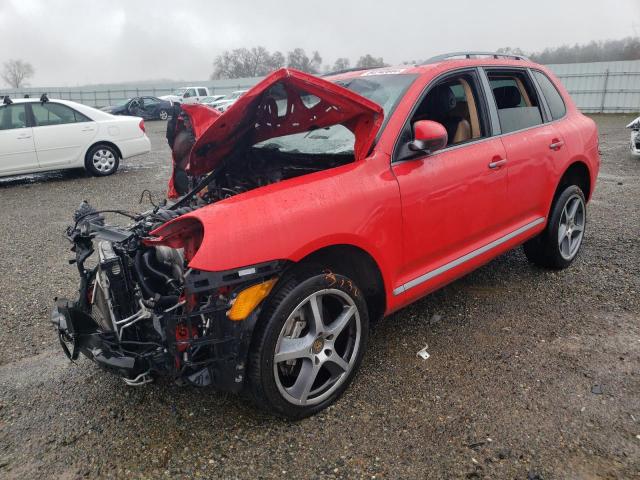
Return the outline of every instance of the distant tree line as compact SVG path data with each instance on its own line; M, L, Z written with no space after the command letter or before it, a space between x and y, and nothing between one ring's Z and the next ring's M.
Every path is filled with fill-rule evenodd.
M548 64L582 63L591 62L636 60L640 59L640 37L627 37L619 40L593 41L586 44L564 45L552 48L547 48L539 52L525 52L519 48L515 48L507 47L499 49L497 53L505 53L517 55L525 55L537 63Z
M313 74L326 73L351 68L350 60L344 57L338 58L333 65L323 65L323 59L318 51L313 51L309 57L303 48L294 48L285 55L281 52L277 51L271 53L263 46L248 48L240 48L226 51L216 57L213 63L214 70L211 76L212 79L227 79L263 76L274 70L285 66ZM387 65L381 57L374 57L370 53L360 57L355 64L355 68L373 68Z

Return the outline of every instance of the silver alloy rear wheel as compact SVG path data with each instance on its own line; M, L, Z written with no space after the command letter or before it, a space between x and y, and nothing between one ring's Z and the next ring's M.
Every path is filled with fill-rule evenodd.
M346 293L340 290L328 288L313 293L300 302L286 320L281 330L277 341L274 355L273 370L276 385L281 395L290 403L301 406L309 406L318 404L333 394L349 376L356 362L361 345L362 329L359 311L353 299Z
M111 150L104 148L98 148L94 153L92 157L92 164L96 171L104 175L106 175L112 172L116 166L116 158L114 154Z
M586 217L585 213L586 211L584 203L580 195L574 194L565 203L560 219L558 231L558 244L561 256L568 261L572 260L578 252L583 239Z

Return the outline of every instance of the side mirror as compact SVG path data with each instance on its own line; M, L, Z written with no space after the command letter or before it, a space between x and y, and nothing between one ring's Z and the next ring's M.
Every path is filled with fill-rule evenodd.
M430 154L445 147L448 142L448 135L444 126L440 123L428 120L420 120L413 123L414 139L409 143L408 147L411 151L418 152L423 152L427 154Z

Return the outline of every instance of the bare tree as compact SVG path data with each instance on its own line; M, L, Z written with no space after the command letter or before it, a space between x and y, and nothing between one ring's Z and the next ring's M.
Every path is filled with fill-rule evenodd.
M287 66L293 68L306 72L315 74L320 71L322 63L322 58L318 51L314 51L310 59L302 48L296 48L287 54Z
M282 53L277 51L272 54L264 47L258 46L250 49L244 48L235 49L231 51L225 51L214 60L214 71L211 77L212 79L227 78L253 77L266 75L272 71L284 66L284 57Z
M12 88L17 89L25 85L27 79L32 77L34 73L34 70L31 64L19 59L11 59L3 63L3 70L1 76Z
M360 57L357 62L356 65L357 68L372 68L388 66L384 62L383 57L376 58L369 54Z
M350 68L350 60L347 58L342 57L337 59L336 60L331 70L334 71L338 71L345 70L349 68Z

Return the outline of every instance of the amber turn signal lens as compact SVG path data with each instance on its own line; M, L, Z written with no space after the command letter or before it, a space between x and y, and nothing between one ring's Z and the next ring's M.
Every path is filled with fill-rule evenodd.
M241 321L247 318L265 297L269 294L277 280L275 278L247 288L239 293L234 302L231 308L227 313L228 319L235 321Z

